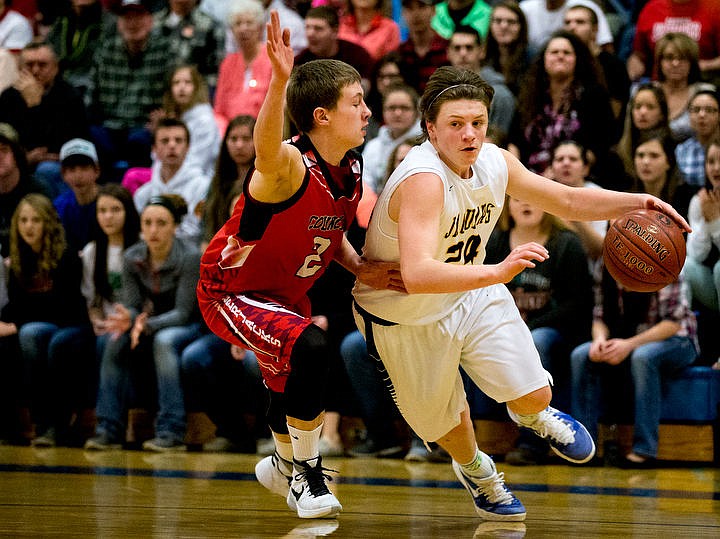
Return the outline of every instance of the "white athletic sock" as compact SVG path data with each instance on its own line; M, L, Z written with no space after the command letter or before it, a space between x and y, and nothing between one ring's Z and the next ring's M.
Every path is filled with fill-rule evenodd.
M288 430L291 438L294 460L301 462L317 458L319 455L319 441L322 428L321 424L311 431L301 430L288 425Z
M518 414L514 412L508 407L507 409L510 417L514 421L521 426L529 427L535 423L539 417L539 413L529 414Z
M470 476L478 478L484 478L489 476L496 472L493 462L490 456L484 453L477 448L476 449L476 454L473 460L465 464L459 463L462 469Z

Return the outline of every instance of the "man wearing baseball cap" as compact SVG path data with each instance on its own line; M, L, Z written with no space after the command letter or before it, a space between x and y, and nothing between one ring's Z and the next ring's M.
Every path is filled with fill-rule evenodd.
M96 204L98 189L97 182L100 176L100 171L97 152L94 144L87 140L79 138L75 138L65 143L60 150L61 172L63 179L70 189L59 195L53 202L65 230L67 243L71 249L78 252L90 241L96 238L99 230L96 215Z
M139 11L151 12L150 3L146 0L120 0L116 6L115 10L118 15L123 15L132 10Z

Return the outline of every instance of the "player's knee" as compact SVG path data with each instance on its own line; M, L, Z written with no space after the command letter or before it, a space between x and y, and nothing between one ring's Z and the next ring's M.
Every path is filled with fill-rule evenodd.
M325 332L315 325L311 325L303 331L293 347L290 361L291 369L286 383L284 395L288 415L306 421L310 421L323 411L328 375L330 357L329 348Z
M540 412L545 409L549 405L552 398L552 392L549 386L545 386L545 387L538 389L508 403L508 405L514 413L523 414L528 414Z
M290 355L290 377L294 383L300 382L307 385L316 386L318 382L322 382L326 379L330 361L330 349L325 332L314 324L310 324L300 335L297 339Z
M294 344L290 359L292 371L301 370L303 371L311 365L311 369L315 372L326 369L329 361L329 347L326 334L322 329L312 323L303 331Z

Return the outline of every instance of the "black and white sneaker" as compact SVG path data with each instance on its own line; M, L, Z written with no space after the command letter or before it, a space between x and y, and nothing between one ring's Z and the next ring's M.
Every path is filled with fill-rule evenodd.
M291 480L292 464L280 458L276 451L271 455L264 458L256 465L255 470L256 477L261 484L270 491L287 499L289 492L289 485Z
M299 518L331 518L335 516L342 510L342 506L335 496L327 487L326 481L332 479L324 471L334 471L322 467L320 455L316 459L300 462L294 459L294 470L287 499L287 503L290 508L296 510ZM314 465L310 463L315 461Z

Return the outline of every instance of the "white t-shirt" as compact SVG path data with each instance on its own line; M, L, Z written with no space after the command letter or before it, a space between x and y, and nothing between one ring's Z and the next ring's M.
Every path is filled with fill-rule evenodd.
M564 18L565 12L569 7L580 5L592 9L598 17L598 29L596 41L599 46L614 42L613 36L604 13L598 5L591 0L567 0L564 5L554 11L547 10L546 0L522 0L519 5L527 18L529 46L533 54L539 51L553 32L564 27Z
M448 263L481 265L485 257L485 246L503 207L508 179L507 164L500 150L493 144L485 143L472 167L472 178L462 179L445 165L429 141L411 150L389 179L376 204L367 232L364 255L371 259L399 262L398 223L391 219L389 213L390 198L399 185L411 175L423 172L435 173L443 182L445 195L438 231L440 239L435 259ZM354 289L354 296L359 305L371 314L392 322L413 325L427 324L443 318L465 298L466 292L439 294L407 294L389 290L377 290L358 282Z
M96 241L91 241L85 246L81 252L81 256L83 271L81 286L81 291L85 299L88 306L92 305L95 295L94 272L96 253ZM107 265L108 279L112 286L113 282L118 282L121 278L123 266L123 247L119 246L109 245L107 252ZM103 301L102 308L105 316L109 315L113 308L113 302ZM119 297L111 298L115 301L119 301Z
M33 40L33 32L31 24L24 16L17 12L10 10L0 22L0 48L5 48L11 50L20 50Z

